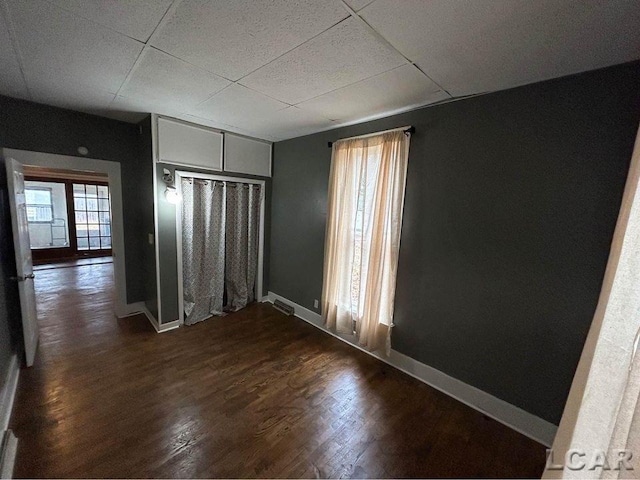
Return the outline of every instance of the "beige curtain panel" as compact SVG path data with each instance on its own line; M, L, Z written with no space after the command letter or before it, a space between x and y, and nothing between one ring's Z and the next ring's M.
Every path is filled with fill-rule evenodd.
M404 197L410 137L400 129L378 135L337 141L333 144L328 203L328 216L325 243L324 272L322 300L322 315L327 327L340 333L355 334L359 344L371 351L382 349L389 354Z

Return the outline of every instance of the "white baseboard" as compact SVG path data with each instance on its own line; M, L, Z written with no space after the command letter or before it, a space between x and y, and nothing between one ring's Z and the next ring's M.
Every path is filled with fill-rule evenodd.
M0 434L9 428L8 427L12 411L19 378L20 368L18 356L17 354L13 354L9 363L6 373L2 390L0 393Z
M158 329L158 333L162 333L165 332L179 328L182 324L181 320L178 319L171 322L160 324Z
M177 320L164 324L159 324L158 320L153 316L146 306L145 302L138 302L127 305L127 309L129 313L118 318L126 318L124 317L140 314L144 314L155 329L157 333L162 333L177 328L181 325L181 321Z
M9 479L13 477L18 441L17 439L11 430L7 430L3 432L0 445L0 479Z
M12 478L13 471L17 449L17 440L11 431L8 430L9 423L15 400L20 370L19 359L17 354L13 354L9 363L0 396L0 479Z
M342 336L328 330L323 324L321 315L270 291L263 301L272 302L277 299L294 307L295 315L299 318L362 351L390 365L494 419L532 439L548 447L552 445L557 430L557 426L524 410L461 381L401 353L393 350L388 358L376 353L370 352L357 345L352 337Z

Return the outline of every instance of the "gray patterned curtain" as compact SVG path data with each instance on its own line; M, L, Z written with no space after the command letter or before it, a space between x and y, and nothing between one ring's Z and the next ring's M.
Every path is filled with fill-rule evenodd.
M258 257L259 226L261 187L257 185L227 182L226 197L226 245L225 268L227 299L227 310L236 311L242 308L255 299L255 286Z
M222 182L189 178L182 178L182 187L183 273L185 324L190 325L204 320L214 315L221 315L223 311L225 256L225 232L226 200L224 192L225 188Z

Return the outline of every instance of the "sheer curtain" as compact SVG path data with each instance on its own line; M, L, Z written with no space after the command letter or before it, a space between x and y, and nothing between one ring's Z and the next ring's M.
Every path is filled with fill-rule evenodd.
M225 249L225 240L224 229L226 213L226 201L224 184L220 182L190 178L183 178L181 182L182 194L182 220L183 240L182 245L185 324L190 325L223 313Z
M342 333L355 333L359 344L370 350L384 349L389 354L403 206L410 137L400 129L379 135L338 141L333 144L332 160L329 184L328 213L325 247L322 305L322 315L327 327Z

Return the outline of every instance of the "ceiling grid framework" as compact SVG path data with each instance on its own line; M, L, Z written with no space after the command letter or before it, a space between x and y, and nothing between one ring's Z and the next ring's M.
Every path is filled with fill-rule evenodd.
M27 99L31 98L24 72L24 67L21 60L21 56L17 47L12 25L9 14L8 7L5 0L0 0L0 60L2 67L2 75L0 75L0 92L13 97Z
M0 94L137 123L148 113L156 113L268 140L281 140L433 104L640 59L640 2L629 0L429 0L271 0L267 2L247 0L0 0Z

